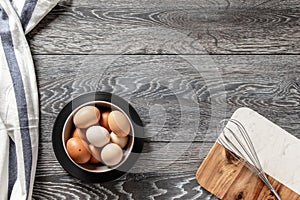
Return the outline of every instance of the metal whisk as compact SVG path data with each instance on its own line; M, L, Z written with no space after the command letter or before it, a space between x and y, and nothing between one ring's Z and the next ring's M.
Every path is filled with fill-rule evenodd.
M218 137L218 141L227 149L231 151L233 156L237 158L240 161L249 169L254 173L262 180L275 196L277 200L282 200L278 194L267 178L259 160L256 152L252 142L247 132L242 124L238 120L232 119L227 119L220 122L220 128L222 134Z

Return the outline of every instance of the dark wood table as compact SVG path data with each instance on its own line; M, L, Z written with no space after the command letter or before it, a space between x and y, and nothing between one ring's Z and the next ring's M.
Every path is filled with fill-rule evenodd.
M251 0L246 1L216 0L207 1L197 0L119 0L111 1L89 0L60 1L59 3L28 36L36 68L41 110L39 157L33 194L33 199L202 199L214 199L214 197L199 186L195 179L195 173L216 138L216 125L221 119L229 117L237 108L245 106L257 111L300 139L300 63L299 59L300 45L300 5L298 0L269 0L265 1ZM111 92L124 98L132 104L144 122L146 135L143 153L131 172L118 180L102 184L90 184L82 182L71 176L60 166L53 152L51 140L52 128L55 118L64 105L78 95L98 90Z

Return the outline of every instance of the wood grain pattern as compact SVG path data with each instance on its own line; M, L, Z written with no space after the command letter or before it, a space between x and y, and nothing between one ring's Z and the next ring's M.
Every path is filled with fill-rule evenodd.
M199 184L209 191L214 194L221 199L227 200L238 199L252 200L254 199L269 200L276 199L271 192L263 182L246 167L239 161L234 158L221 144L215 143L207 156L198 170L196 174L197 180ZM267 176L274 188L276 189L282 200L299 200L300 196L282 184L271 177Z
M217 122L222 115L220 107L225 104L225 116L229 117L236 108L243 106L247 106L260 112L298 137L299 123L299 56L204 56L194 55L183 59L183 56L135 55L118 56L102 55L36 55L34 58L37 69L41 106L41 130L39 158L34 193L34 199L49 199L73 198L86 199L90 198L109 199L194 199L214 199L210 194L198 186L194 177L196 170L211 147L212 143L207 143L215 140L216 134L209 134L215 131L217 127L211 127L205 136L211 115L210 106L214 102L220 110L213 116ZM102 90L112 91L130 101L138 111L146 125L147 142L145 146L144 153L137 164L133 170L140 173L130 174L115 182L104 184L85 184L68 175L61 167L54 156L51 143L51 131L56 116L60 110L66 103L79 94L96 90L99 85ZM171 110L176 99L180 99L188 116L184 119L189 123L183 124L184 130L178 131L174 125L179 114L175 108ZM196 110L201 110L198 131L194 132L190 124L198 120ZM156 117L165 117L162 107L169 111L170 118L162 122ZM159 89L159 85L169 88L175 95L164 96L166 90ZM215 67L219 69L221 80L217 78L214 72ZM169 148L167 152L158 151L170 143ZM221 83L226 90L226 99L222 95L222 91ZM174 140L173 135L183 136ZM193 104L188 104L192 98ZM187 82L192 86L186 87ZM207 88L211 88L209 93Z
M47 125L44 129L42 125L42 141L51 142L51 128L57 114L68 101L80 94L97 90L102 90L112 92L121 96L130 102L137 110L146 126L146 141L207 141L214 142L216 138L216 124L222 119L228 117L239 107L250 107L299 138L300 123L299 119L300 79L299 56L191 56L187 57L179 56L145 56L141 55L123 56L91 56L33 56L38 67L37 72L40 91L42 123ZM218 78L216 71L220 74Z
M207 154L213 143L201 143L197 142L191 143L177 143L151 142L145 144L143 151L134 167L131 169L131 173L152 173L157 172L161 174L176 173L195 173L200 164L203 159ZM36 178L65 175L67 174L62 168L59 164L54 154L52 147L52 143L45 143L41 142L39 148L39 160ZM165 152L161 152L159 151L167 145L169 149ZM49 172L49 167L52 169ZM179 151L182 154L178 154Z
M298 8L300 3L296 0L285 0L287 1L271 0L264 1L258 0L250 0L246 1L232 0L231 1L225 0L209 0L211 1L203 0L163 0L165 1L158 0L154 0L150 1L146 0L138 0L134 1L130 0L116 0L112 2L107 1L91 0L80 0L82 1L74 0L61 0L59 4L66 5L70 5L76 7L81 5L90 6L98 4L105 8L110 8L108 7L117 8L127 8L131 6L138 8L143 8L147 7L156 8L166 7L173 8L186 8L184 7L191 8L197 6L204 8L210 7L227 8L230 6L240 8L273 8L274 10L280 8L288 9L293 8Z
M34 190L34 199L60 199L64 198L69 199L86 199L90 198L95 199L151 199L155 197L155 199L167 199L173 197L184 199L215 199L212 195L201 188L197 183L195 179L195 172L200 163L212 145L208 143L192 143L187 150L186 145L181 143L174 143L171 145L179 151L185 150L183 154L175 160L173 156L178 156L175 150L167 152L168 158L164 157L163 154L156 153L159 149L168 144L164 143L146 143L142 154L138 162L131 171L131 173L113 182L101 184L96 184L84 183L74 178L64 171L56 159L52 149L52 143L40 143L40 148L38 164ZM164 169L159 167L164 165Z
M298 0L241 0L120 0L110 1L88 0L62 0L39 24L27 37L34 57L40 97L41 124L38 167L33 194L33 199L192 199L211 200L216 198L196 183L195 172L215 140L216 122L231 115L238 107L247 106L257 111L299 138L300 120L300 110L299 25L299 12L300 8ZM61 168L54 155L51 143L51 131L56 116L65 104L78 95L97 90L110 91L123 97L135 107L146 126L146 142L144 152L132 172L113 182L102 184L86 184L72 177ZM253 54L249 56L232 56L232 54ZM278 55L260 56L255 54L276 54ZM290 56L277 54L297 54Z
M197 183L195 179L195 175L191 173L180 174L176 173L177 174L130 174L120 180L102 184L90 184L81 182L72 178L67 175L61 176L52 176L53 179L48 178L36 178L33 195L33 199L43 199L47 200L62 199L141 199L157 199L161 200L168 199L198 199L217 200L214 196L201 188Z
M103 1L88 1L75 0L60 3L29 35L30 45L33 54L299 54L300 50L299 41L300 37L299 14L299 4L295 1L281 1L273 0L264 2L260 1L234 1L230 0L224 1L189 1L185 3L181 1L171 3L158 1L151 3L145 3L145 1L128 1L121 4Z

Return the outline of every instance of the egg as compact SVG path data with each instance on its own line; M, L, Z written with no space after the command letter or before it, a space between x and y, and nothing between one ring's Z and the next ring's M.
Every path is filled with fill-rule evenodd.
M89 163L93 164L97 164L101 161L98 161L95 157L91 156L91 159L90 157Z
M73 133L72 137L77 137L83 140L87 141L86 136L85 130L83 130L78 128L77 127Z
M110 128L117 136L121 137L125 137L129 134L130 130L130 124L127 117L121 112L116 110L110 113L108 117L108 123Z
M86 142L82 140L78 137L73 137L68 140L66 145L67 151L69 155L76 163L81 164L87 163L90 160L91 156L91 155L88 149L86 148L87 146Z
M74 123L77 128L87 128L90 126L97 124L100 118L100 113L99 109L94 106L87 106L83 107L76 112L73 118L73 121Z
M90 161L91 162L95 163L99 163L101 160L101 155L100 151L101 152L100 148L93 146L95 145L89 144L89 149L92 156L92 157Z
M108 117L110 113L110 111L106 111L101 113L100 125L107 129L109 131L111 131L109 126L108 123Z
M90 143L96 147L102 147L107 144L108 144L110 140L110 136L108 130L101 126L92 126L88 128L86 132L86 137L89 143Z
M124 148L126 145L128 141L128 137L127 136L125 137L119 137L113 132L111 132L110 136L111 142L117 144L122 148Z
M104 163L108 166L113 166L119 164L121 161L123 156L123 152L120 146L116 144L112 143L111 143L109 144L108 144L102 149L101 154L101 158Z

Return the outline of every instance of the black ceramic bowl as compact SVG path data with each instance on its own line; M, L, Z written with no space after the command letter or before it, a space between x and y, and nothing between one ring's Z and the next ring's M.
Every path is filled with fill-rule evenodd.
M130 170L136 161L143 148L144 139L144 133L142 121L132 106L126 101L116 95L105 92L94 92L79 96L67 104L60 112L54 124L52 136L53 149L58 160L65 170L78 179L88 182L105 182L113 180L120 177ZM109 167L100 164L96 166L87 164L83 165L80 165L74 162L69 156L66 150L66 142L71 136L74 129L72 121L73 121L73 115L82 107L88 105L93 105L97 107L104 107L108 109L117 110L122 111L129 120L131 127L128 143L124 150L124 155L122 160L117 166Z

